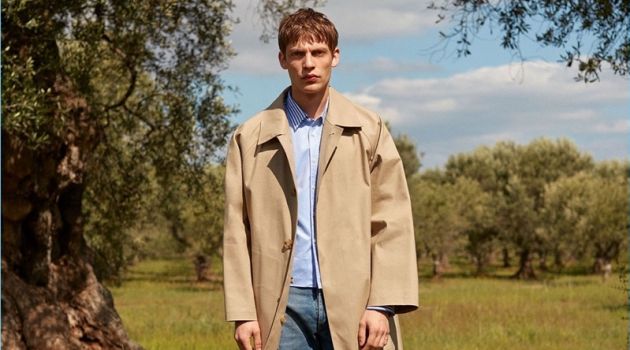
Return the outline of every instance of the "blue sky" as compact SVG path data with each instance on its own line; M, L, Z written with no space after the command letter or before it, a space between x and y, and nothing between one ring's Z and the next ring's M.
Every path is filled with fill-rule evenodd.
M522 47L523 61L500 47L498 37L486 32L474 41L471 56L457 58L453 44L446 50L439 50L439 29L447 30L447 24L435 25L437 14L426 9L428 1L418 0L361 1L353 0L330 0L320 9L336 24L340 36L341 62L333 72L331 85L356 102L376 111L391 123L394 134L406 132L415 142L418 149L424 153L423 168L442 167L451 154L471 151L479 145L491 145L503 139L526 143L537 137L566 137L576 143L581 150L591 153L597 159L628 159L630 122L630 87L628 79L603 72L599 83L591 84L577 83L573 79L577 71L557 62L560 50L537 47L536 43L524 41ZM229 103L237 104L241 110L234 121L240 123L269 104L289 82L287 74L277 63L277 43L264 44L258 39L263 28L255 11L258 2L250 0L236 0L235 16L241 20L234 28L231 39L237 55L222 76L227 83L238 88L238 93L227 92L224 96Z

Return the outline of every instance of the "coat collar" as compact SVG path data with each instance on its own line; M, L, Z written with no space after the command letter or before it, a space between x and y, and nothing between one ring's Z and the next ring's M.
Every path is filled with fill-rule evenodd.
M331 124L346 128L360 128L362 125L358 113L356 113L356 107L349 100L331 87L329 88L330 104L326 120L330 122Z
M288 119L284 110L284 102L289 87L283 91L267 109L263 111L263 117L261 123L261 130L259 135L258 144L262 144L272 139L281 135L288 135L290 132ZM324 123L343 128L360 128L361 124L359 119L354 111L355 108L352 103L330 86L329 89L329 97L330 99L328 112Z

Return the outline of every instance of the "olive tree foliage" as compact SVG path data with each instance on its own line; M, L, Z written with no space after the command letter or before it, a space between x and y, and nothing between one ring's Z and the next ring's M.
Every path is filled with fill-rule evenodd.
M512 277L526 279L536 278L534 262L538 261L540 269L547 269L553 260L557 272L568 264L593 265L594 269L618 260L628 249L628 180L630 176L630 163L626 161L610 161L594 162L589 154L581 151L569 140L540 138L523 145L508 141L499 142L493 146L481 146L471 152L455 154L449 157L444 169L428 169L411 178L410 187L418 256L431 258L434 264L434 275L440 275L448 266L448 256L467 256L475 264L475 274L484 274L496 253L515 252L518 259L518 269Z
M503 216L506 212L506 197L510 190L508 184L513 175L518 147L515 143L502 141L492 147L486 146L481 146L469 153L461 153L450 156L445 166L445 177L448 182L453 183L459 179L464 178L476 181L483 192L487 196L485 200L487 204L484 214L486 221L481 217L476 218L477 225L472 227L469 235L468 251L475 261L478 275L484 273L495 247L501 247L505 254L514 248L512 242L504 233L510 221ZM510 259L504 255L504 259Z
M406 179L407 179L408 183L414 175L417 174L421 166L421 161L422 153L418 152L415 144L409 136L405 134L401 134L394 137L394 142L402 161Z
M581 259L585 257L593 259L595 272L602 265L617 260L621 253L627 249L628 239L628 177L622 174L623 165L618 162L606 162L597 167L609 170L616 168L621 171L608 172L604 174L597 172L582 172L570 177L564 177L546 186L545 203L545 211L551 246L557 255L558 264L563 264L562 259L572 258Z
M419 258L426 257L431 259L433 266L433 277L440 277L448 266L448 257L458 245L458 240L462 240L458 234L459 220L454 211L450 188L443 184L419 180L421 181L414 181L411 190L412 209L416 242L416 248Z
M94 275L92 265L105 274L116 274L124 263L123 249L129 242L126 231L137 217L151 190L149 176L153 175L162 189L183 182L192 189L204 183L204 169L223 145L232 128L229 118L235 110L220 97L225 87L219 76L233 54L227 39L233 21L230 17L232 2L225 0L151 0L147 1L89 0L26 1L8 0L2 2L2 71L3 211L2 216L3 234L3 343L10 347L79 349L89 342L108 348L134 348L126 336L108 293ZM38 309L42 317L28 314Z
M563 177L571 176L584 171L593 171L593 162L590 156L579 151L572 142L564 139L552 140L541 138L533 141L526 145L518 145L512 142L500 142L492 148L481 147L469 154L461 154L450 157L446 167L447 176L453 181L461 177L466 177L476 180L484 191L490 194L495 219L493 224L489 224L485 232L491 236L495 234L504 245L515 248L519 256L519 269L514 276L521 278L535 278L532 260L536 252L543 260L550 252L548 242L552 241L546 228L544 204L546 186Z
M456 49L458 56L466 56L471 54L471 47L477 34L488 25L492 32L497 31L501 37L501 46L521 57L522 40L532 40L542 46L559 48L565 51L558 59L570 66L577 63L577 81L592 82L599 80L599 74L604 63L608 64L614 73L620 76L627 76L630 59L630 3L626 0L585 0L563 1L531 0L437 0L430 3L429 8L438 11L438 22L449 21L452 27L441 35L446 46L451 39L456 41Z
M261 15L263 30L262 34L260 36L260 40L267 42L276 37L278 26L280 21L283 17L299 8L310 6L315 7L324 5L328 0L262 0L258 2L258 11Z
M601 267L598 263L607 263L618 260L623 253L628 251L628 234L630 227L628 219L630 213L628 183L628 176L600 176L595 177L589 187L590 192L588 198L590 205L588 216L589 224L582 228L589 242L589 252L595 259L595 270ZM616 174L620 174L629 168L627 163L623 165L618 163Z
M592 174L582 172L573 176L561 178L545 187L544 219L547 224L545 228L548 248L553 255L555 265L560 268L564 266L569 259L582 259L586 253L588 243L584 235L585 231L578 228L586 222L588 211L588 189L593 179Z
M490 194L484 192L479 183L475 180L464 177L456 179L455 183L446 185L450 191L450 195L454 212L457 218L457 231L464 251L471 257L476 269L476 274L483 274L493 249L496 237L496 231L494 221L495 217Z
M465 231L466 241L465 249L474 262L477 274L484 274L494 252L499 246L506 248L511 244L500 235L504 222L499 215L499 211L503 206L502 196L505 192L506 186L509 180L509 170L513 165L516 145L510 142L499 142L494 147L482 146L469 153L463 153L452 155L447 162L444 177L450 183L456 183L464 179L468 181L471 188L468 200L471 204L469 208L462 208L462 216L466 217L468 224Z
M183 181L173 182L169 189L159 189L160 185L154 182L156 189L143 210L139 220L134 228L141 236L141 240L137 242L137 250L139 255L155 258L173 256L184 254L192 256L203 255L207 257L220 255L220 247L223 226L224 180L225 169L223 165L211 164L204 169L203 186L191 186Z
M546 259L549 252L546 244L544 214L543 216L545 186L565 176L571 176L582 171L592 171L594 164L591 156L580 151L572 142L565 139L551 140L543 138L532 141L521 150L518 159L518 170L517 175L521 181L525 192L525 196L531 199L532 220L533 228L528 231L523 231L519 234L521 254L527 251L531 253L537 252L541 259L542 268L546 268Z
M431 177L427 178L422 176L414 179L411 184L412 209L416 239L416 247L420 257L429 257L433 265L433 277L440 277L449 267L449 257L457 253L468 252L474 258L478 268L478 272L483 272L491 247L491 241L483 239L492 223L489 195L483 191L477 181L464 177L458 178L452 183L444 181L435 181L436 177L434 172Z
M232 1L199 0L189 1L7 1L3 2L3 84L4 92L2 131L18 139L36 152L60 141L67 125L64 120L63 108L53 90L54 77L46 81L43 76L65 74L78 94L86 99L90 127L95 131L90 148L81 150L85 156L85 182L84 211L86 215L86 239L96 253L97 266L109 266L116 273L124 263L125 230L138 215L149 187L148 175L151 171L165 190L175 183L185 182L190 188L203 184L203 168L223 145L231 129L229 118L236 109L225 104L221 96L225 86L219 76L233 53L227 38L233 22L230 16ZM50 117L53 111L59 112L57 117Z
M149 179L151 188L143 198L143 205L132 225L125 230L125 243L121 255L124 265L143 259L188 258L198 269L198 281L208 280L216 270L212 268L212 263L221 256L221 248L223 225L224 187L224 166L220 164L210 164L205 167L201 179L201 185L192 185L180 179L172 179L167 189L160 184L154 174L150 174Z
M475 266L475 274L482 275L486 273L486 269L491 259L492 254L496 248L499 231L496 221L497 213L492 201L492 194L483 191L480 184L475 180L464 177L456 180L455 188L455 199L457 206L457 213L464 222L461 232L465 239L464 249L472 259Z
M217 256L221 255L222 236L223 226L224 180L225 168L220 165L217 165L208 167L207 171L210 181L203 187L203 191L197 196L191 197L189 205L185 207L182 215L186 234L185 238L195 254L202 254L206 256Z

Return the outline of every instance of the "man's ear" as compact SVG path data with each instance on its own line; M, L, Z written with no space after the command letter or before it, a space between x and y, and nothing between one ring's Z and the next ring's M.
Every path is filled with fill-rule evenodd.
M333 58L331 66L335 68L338 64L340 60L340 50L338 47L334 49L332 53Z
M279 51L278 55L278 59L281 67L286 70L288 66L286 60L286 58L283 52L281 51Z

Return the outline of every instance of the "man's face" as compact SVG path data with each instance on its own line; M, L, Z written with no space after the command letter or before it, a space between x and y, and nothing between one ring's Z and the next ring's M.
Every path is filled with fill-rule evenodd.
M339 49L335 48L332 52L326 43L322 42L308 42L301 40L296 43L289 45L284 52L279 52L279 59L281 67L288 71L291 82L293 93L306 95L315 94L325 91L328 86L331 76L332 68L338 64L339 58Z

